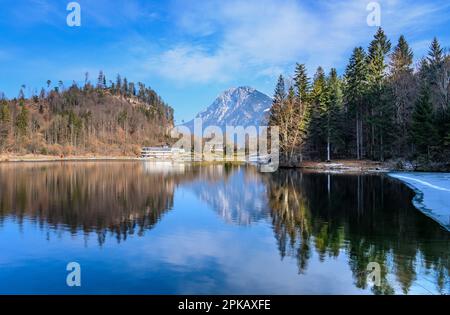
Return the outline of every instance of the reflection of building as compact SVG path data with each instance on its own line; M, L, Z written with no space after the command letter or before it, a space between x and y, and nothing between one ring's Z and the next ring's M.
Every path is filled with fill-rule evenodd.
M172 174L170 173L183 174L186 170L186 166L184 163L180 163L173 161L146 161L144 162L143 163L144 170L146 173L159 174Z
M150 159L152 158L157 159L162 159L169 158L167 159L175 158L180 155L185 153L185 149L175 148L171 148L167 146L163 146L165 147L143 147L141 151L141 158Z

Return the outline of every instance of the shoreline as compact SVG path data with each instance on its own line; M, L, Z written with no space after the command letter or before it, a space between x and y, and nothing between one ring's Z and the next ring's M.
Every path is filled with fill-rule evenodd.
M88 155L84 156L67 156L63 157L57 156L30 155L12 156L0 156L0 163L26 162L61 162L74 161L74 162L78 161L82 162L83 161L136 161L142 159L138 157L128 156L101 156L103 155L96 156L92 156Z
M309 161L302 162L298 169L309 171L316 171L330 173L386 173L391 172L396 170L392 166L386 163L364 160L337 160L329 162Z
M348 173L378 173L401 172L422 172L445 173L450 171L445 167L440 168L423 166L416 168L410 165L407 167L400 167L398 163L393 161L382 162L367 160L356 160L347 159L343 160L334 160L330 162L318 161L304 161L299 166L287 167L280 165L278 169L296 169L304 171L308 171L343 174ZM167 162L176 162L185 163L189 162L198 163L234 163L236 162L240 164L245 163L245 161L222 161L218 160L208 161L192 161L180 159L157 159L147 160L137 156L88 155L58 156L28 154L24 155L12 155L0 154L0 164L8 163L27 162L33 163L42 162L64 162L115 161L144 161Z

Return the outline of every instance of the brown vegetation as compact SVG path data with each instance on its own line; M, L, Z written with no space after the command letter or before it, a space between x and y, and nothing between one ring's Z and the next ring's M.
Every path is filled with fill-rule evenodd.
M99 154L111 156L135 156L139 154L141 146L164 144L169 141L169 132L173 125L173 109L163 102L156 92L140 83L137 91L133 83L127 83L118 76L116 83L108 87L104 83L104 76L101 72L96 88L88 82L82 87L78 87L75 83L66 90L62 84L51 90L42 90L39 96L35 95L27 99L21 90L19 97L12 100L2 99L0 105L0 153L21 155L30 154L50 155L63 157L73 155Z

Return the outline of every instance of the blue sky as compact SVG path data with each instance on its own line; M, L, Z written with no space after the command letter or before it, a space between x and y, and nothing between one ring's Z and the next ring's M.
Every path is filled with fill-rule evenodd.
M17 96L20 86L25 83L28 95L46 85L46 80L83 83L86 70L94 82L101 68L109 79L114 79L118 72L132 81L141 81L155 89L174 109L177 122L188 120L211 103L220 92L228 88L243 85L251 86L271 95L278 75L282 73L289 77L296 62L306 63L311 74L319 64L328 69L334 65L341 74L355 45L367 46L377 27L367 26L367 5L372 1L358 0L327 1L319 0L303 1L285 0L170 0L166 1L124 0L78 0L81 7L81 27L69 27L66 23L68 0L0 0L0 89L10 98ZM404 34L414 50L416 59L424 55L433 36L437 36L444 47L450 47L450 2L446 0L424 1L378 0L381 8L381 24L394 44L400 34Z

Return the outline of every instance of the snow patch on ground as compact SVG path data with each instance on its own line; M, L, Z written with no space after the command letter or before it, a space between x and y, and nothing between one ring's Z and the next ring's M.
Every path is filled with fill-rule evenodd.
M400 180L406 184L416 192L413 202L416 207L425 214L435 220L450 232L450 173L422 173L412 172L408 173L398 172L393 173L389 173L389 176Z

